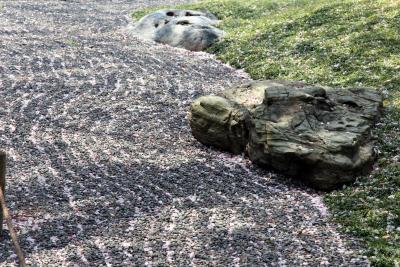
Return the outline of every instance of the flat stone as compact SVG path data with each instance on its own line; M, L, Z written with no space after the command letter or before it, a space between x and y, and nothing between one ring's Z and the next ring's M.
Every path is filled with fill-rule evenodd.
M234 153L240 153L245 152L253 162L265 167L274 169L284 174L299 178L317 189L327 190L335 188L340 185L354 181L357 176L367 173L371 168L376 156L373 149L373 143L371 139L370 130L379 116L382 106L382 98L380 94L372 90L361 88L342 89L308 85L300 82L268 81L259 81L223 91L219 96L201 97L192 104L190 120L194 136L202 143L215 146ZM232 119L235 125L240 125L240 135L236 128L232 128Z

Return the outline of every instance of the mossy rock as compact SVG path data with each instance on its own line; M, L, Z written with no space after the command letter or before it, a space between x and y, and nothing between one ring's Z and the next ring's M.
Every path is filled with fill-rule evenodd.
M381 113L382 103L382 96L375 91L363 88L342 89L309 85L299 82L273 81L258 81L224 91L218 96L209 96L201 97L192 103L190 114L190 124L194 135L200 142L217 147L235 153L245 153L253 162L265 167L274 169L284 174L301 179L317 189L328 190L335 188L340 185L354 181L357 176L367 173L371 168L376 156L373 149L374 144L369 131Z

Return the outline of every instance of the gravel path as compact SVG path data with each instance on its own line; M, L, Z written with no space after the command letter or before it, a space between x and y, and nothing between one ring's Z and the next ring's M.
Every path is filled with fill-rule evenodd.
M170 4L184 2L175 0L19 1L0 1L0 87L2 103L0 107L0 146L9 153L8 201L28 262L34 266L323 266L367 266L355 242L339 234L335 225L331 224L325 208L316 192L288 182L278 176L251 166L248 161L204 147L191 136L187 121L188 104L197 96L219 91L224 87L247 79L246 75L216 61L211 55L186 51L139 41L127 33L128 14L134 9L150 5ZM0 246L0 266L16 266L16 258L7 238Z

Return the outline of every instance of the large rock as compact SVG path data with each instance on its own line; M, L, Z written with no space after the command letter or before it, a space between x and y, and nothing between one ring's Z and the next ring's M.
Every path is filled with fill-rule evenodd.
M245 152L253 162L263 166L272 168L290 176L300 178L315 188L326 190L332 189L342 184L352 182L359 175L367 173L371 168L375 158L370 132L371 127L379 116L382 105L382 98L380 94L372 90L360 88L354 88L346 90L319 86L311 86L300 82L261 81L226 90L218 96L211 96L201 97L192 104L190 112L190 124L192 128L193 135L202 143L215 146L234 153L240 153Z
M207 12L203 12L190 10L161 10L147 15L141 19L134 25L133 32L136 36L144 39L151 40L161 43L194 51L200 51L204 50L223 36L223 31L219 30L216 26L218 22L217 18L213 15Z

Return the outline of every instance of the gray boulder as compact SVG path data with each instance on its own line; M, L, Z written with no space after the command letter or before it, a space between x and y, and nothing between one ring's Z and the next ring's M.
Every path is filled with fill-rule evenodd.
M151 40L176 47L184 48L193 51L200 51L204 50L217 41L223 36L223 32L216 27L219 22L216 17L208 12L204 12L189 10L160 10L145 16L136 23L133 28L133 33L139 37L147 40Z
M190 123L193 134L203 144L211 145L235 153L245 153L253 162L265 167L272 168L287 175L301 179L317 189L330 190L342 184L352 182L358 176L369 172L375 159L370 130L379 116L382 106L382 98L380 94L372 90L361 88L341 89L318 86L313 86L297 82L267 81L261 81L226 90L218 96L210 96L202 97L194 101L190 110Z

